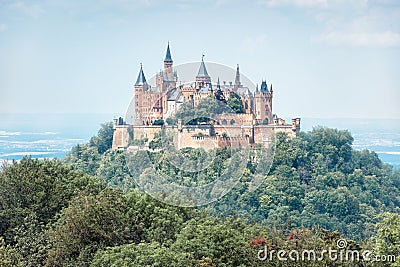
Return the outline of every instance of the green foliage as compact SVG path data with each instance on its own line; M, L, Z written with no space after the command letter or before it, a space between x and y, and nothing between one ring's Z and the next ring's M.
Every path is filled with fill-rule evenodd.
M153 125L164 125L164 120L160 119L156 120L153 122Z
M308 133L301 133L293 139L282 133L276 134L276 147L273 164L269 175L265 178L265 182L254 192L249 192L247 181L250 176L244 175L242 181L228 194L220 200L208 206L207 210L214 215L235 213L246 218L253 218L284 229L290 229L294 227L305 226L310 228L317 225L333 231L337 230L354 239L362 239L370 237L376 234L375 224L377 221L376 216L383 211L400 213L400 174L382 163L374 152L352 150L351 146L353 139L348 131L341 131L319 127Z
M47 256L47 252L50 248L49 239L46 232L46 227L43 223L38 221L35 214L31 214L24 218L20 225L13 229L13 239L16 244L15 246L18 250L22 257L21 263L25 266L44 266L46 261Z
M95 175L96 171L99 167L99 163L101 159L101 155L98 153L98 149L94 146L90 146L88 142L87 144L74 146L71 150L63 160L65 162L73 166L77 170L83 173L91 175Z
M192 265L186 254L178 251L174 251L169 248L163 246L156 242L151 243L130 244L108 248L104 251L99 251L95 256L91 266L96 267L111 266L109 267L132 266L138 266L136 267L147 266L162 267L166 266L187 267Z
M121 189L126 192L131 188L135 188L135 183L132 177L126 164L126 160L124 151L117 150L113 151L107 151L102 157L95 175L105 182L109 186L113 187L117 187Z
M400 173L381 162L376 154L367 150L356 151L351 148L353 139L348 131L320 128L291 138L282 133L276 134L276 149L274 161L269 175L265 177L265 182L255 191L249 190L256 166L252 162L240 171L244 174L233 190L221 199L200 209L170 206L130 189L136 187L127 167L123 151L109 151L103 145L108 136L106 128L88 144L73 147L67 161L80 171L95 174L98 178L82 174L56 160L33 160L27 157L0 170L0 266L194 266L198 267L233 266L332 266L336 264L328 261L320 262L280 262L276 260L261 262L257 259L257 253L266 246L270 249L324 249L336 246L336 239L346 237L349 248L356 249L367 248L384 255L399 255L400 247ZM200 186L214 181L226 170L231 157L231 151L228 147L207 152L202 149L185 148L181 150L181 157L175 158L164 151L151 152L142 151L154 164L154 170L170 177L172 182L186 186ZM170 136L161 132L151 145L154 149L169 143ZM202 173L185 171L185 165L202 169L201 161L209 163ZM204 111L213 105L211 97L200 108ZM125 191L106 188L102 180L112 187L120 187ZM183 168L175 167L174 161L179 163ZM363 241L358 244L348 238Z
M102 155L112 147L113 133L114 131L112 122L102 124L97 136L93 136L87 144L74 146L64 159L63 161L68 164L73 165L75 169L80 171L86 174L95 175L97 169L99 165Z
M193 103L189 102L184 103L173 118L171 118L171 122L180 119L182 120L183 124L195 125L200 124L209 123L216 118L216 115L224 113L233 114L233 111L224 102L216 100L212 95L201 100L198 104L196 108L193 108Z
M38 222L47 223L63 208L67 206L70 199L77 195L81 190L90 193L95 193L101 190L105 186L99 180L75 171L70 167L64 165L58 160L36 160L26 157L19 162L13 162L11 166L6 166L4 170L0 172L0 236L5 236L7 242L12 242L12 232L14 228L20 225L24 218L32 214L37 218Z
M201 133L198 133L191 136L199 138L203 137L207 137L209 135L199 132Z
M139 218L140 218L143 223L144 235L144 240L148 242L156 241L162 244L168 244L175 241L177 232L178 234L183 226L182 224L186 221L195 216L195 210L192 208L186 208L170 206L158 201L147 195L141 196L134 192L130 192L128 197L132 207L134 207L133 214Z
M169 117L166 119L166 123L169 125L177 125L177 121L176 117Z
M6 245L4 240L1 236L0 239L0 266L5 267L16 267L23 266L22 261L22 257L17 250L13 247L9 245Z
M245 112L242 101L240 97L240 96L233 92L232 91L230 97L227 101L227 103L228 107L236 113L243 113Z
M250 237L243 229L249 226L240 221L230 220L222 222L212 217L206 217L204 218L197 218L186 222L183 229L178 235L176 242L171 247L176 251L184 252L192 254L195 260L200 261L208 258L218 266L252 266L257 259L251 249L247 244Z
M74 264L81 266L88 266L92 258L98 249L132 242L137 243L142 239L143 231L141 221L136 216L132 215L130 206L127 197L120 192L112 189L105 189L97 195L81 195L72 200L69 206L62 213L54 228L50 233L52 244L47 263L48 266L67 266Z
M391 213L384 213L379 216L381 220L377 224L378 233L376 239L377 246L377 250L380 255L394 255L398 262L394 262L391 266L400 266L399 257L400 259L400 215Z
M142 146L144 145L148 142L148 138L147 137L143 137L145 138L133 139L130 143L130 145Z
M102 124L100 129L98 132L97 136L92 137L89 142L89 146L96 147L99 154L102 154L108 150L112 147L113 135L114 130L113 129L113 124L112 122L109 122Z

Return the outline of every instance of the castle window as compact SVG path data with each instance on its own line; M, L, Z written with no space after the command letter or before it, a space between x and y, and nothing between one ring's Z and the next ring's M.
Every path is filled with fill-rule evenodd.
M230 124L230 125L234 125L235 124L235 120L233 119L231 119Z
M223 120L222 121L222 125L227 125L227 121L225 119Z

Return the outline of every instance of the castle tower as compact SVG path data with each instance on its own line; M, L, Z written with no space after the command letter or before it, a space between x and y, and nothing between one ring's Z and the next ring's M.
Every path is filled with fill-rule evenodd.
M203 54L202 59L197 76L196 77L196 88L200 88L200 87L205 85L207 84L211 84L211 78L208 73L204 62L204 56Z
M172 70L173 62L171 55L170 49L169 42L168 42L166 54L164 61L164 72L172 73L173 69Z
M145 118L143 117L146 105L144 93L148 90L148 86L144 73L143 68L141 63L140 65L140 69L136 82L134 86L135 110L135 120L134 124L137 125L143 125L144 123Z
M177 74L173 69L173 62L170 49L169 42L168 43L166 53L164 61L164 69L157 74L156 79L156 86L160 91L162 93L168 92L171 90L176 88L176 84L177 80L178 79Z
M262 81L260 88L260 90L258 90L258 85L254 94L254 106L256 119L259 123L264 124L269 124L273 123L272 118L272 97L273 99L272 84L271 86L271 90L269 90L266 81Z
M178 79L176 71L173 70L173 62L171 54L169 42L168 43L164 61L163 68L156 76L156 87L160 93L160 97L159 102L160 102L159 109L162 115L162 120L168 113L168 104L167 104L169 92L175 89L177 80Z
M240 75L239 68L239 64L237 64L236 74L235 79L234 90L233 88L234 92L237 92L237 90L240 86L241 88Z

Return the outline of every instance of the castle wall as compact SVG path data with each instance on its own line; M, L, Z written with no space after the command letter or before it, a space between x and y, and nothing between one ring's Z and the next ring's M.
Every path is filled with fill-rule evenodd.
M134 140L136 140L144 138L148 138L149 141L153 140L155 134L160 132L162 127L163 126L156 126L152 125L150 126L134 126L133 129L133 134Z
M255 118L253 114L223 114L218 116L219 122L220 124L224 125L252 125Z
M128 147L129 143L129 135L128 128L131 126L127 125L121 125L115 126L114 124L114 132L113 137L112 150L115 150L120 148L124 148Z
M229 138L218 137L218 147L222 148L222 147L241 148L247 148L251 146L250 139L249 137L227 137Z
M177 149L180 149L188 147L195 148L202 148L207 151L218 148L226 147L239 148L246 148L250 146L249 139L248 137L229 137L225 138L218 136L209 136L199 137L193 136L193 133L184 131L182 132L177 132L174 136L174 144Z
M215 133L215 134L221 136L225 133L230 137L239 137L252 136L252 126L250 125L216 125L215 127L214 125Z
M192 133L184 132L180 132L175 135L174 136L174 144L177 149L180 149L188 147L195 148L202 148L207 151L213 149L218 148L218 139L215 137L194 137L193 138Z

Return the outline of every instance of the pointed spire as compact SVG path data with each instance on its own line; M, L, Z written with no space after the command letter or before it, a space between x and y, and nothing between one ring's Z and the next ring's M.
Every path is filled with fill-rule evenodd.
M270 86L270 92L272 93L273 92L272 83Z
M140 65L140 69L138 77L136 81L135 86L141 86L146 84L146 79L143 71L142 64L141 62Z
M164 62L173 62L171 55L169 44L169 40L168 42L167 49L165 58Z
M195 77L198 78L207 78L211 77L209 76L203 59L204 57L204 53L202 56L202 60L198 73L199 74Z
M256 85L256 92L258 92L258 82Z
M239 87L241 83L240 80L239 64L237 64L236 74L235 81L235 86L238 87Z
M220 89L220 80L218 76L217 85L217 89Z

